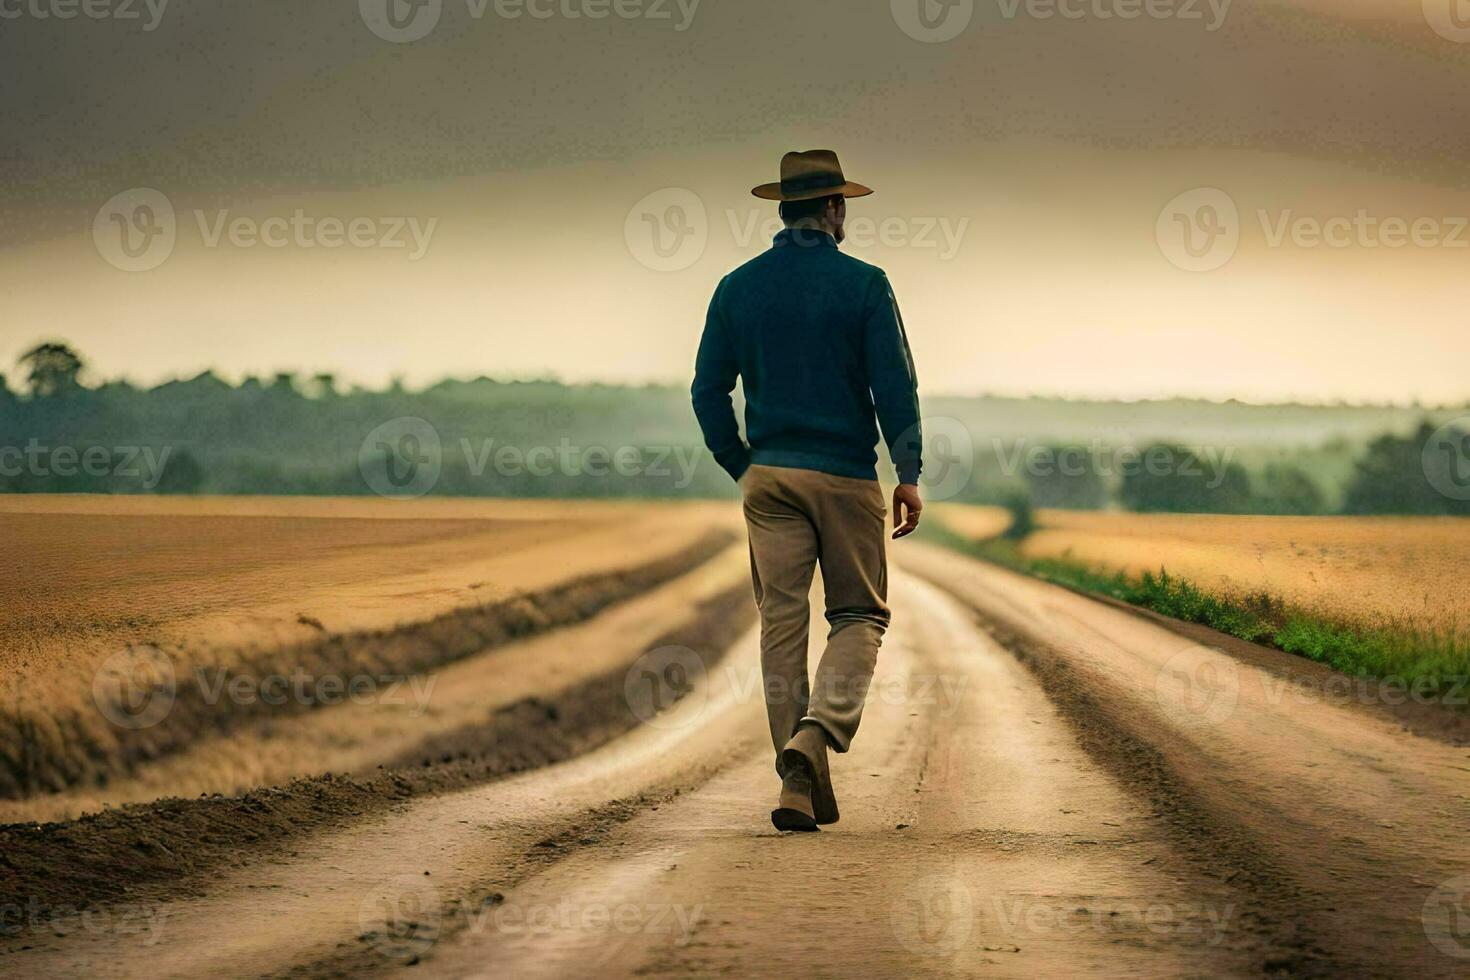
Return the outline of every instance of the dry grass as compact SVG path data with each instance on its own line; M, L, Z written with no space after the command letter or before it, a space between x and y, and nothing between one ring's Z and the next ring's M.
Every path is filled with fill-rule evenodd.
M465 501L402 503L367 500L161 500L142 498L0 498L0 534L20 559L0 568L0 793L13 796L106 781L147 759L171 753L204 731L227 730L238 715L259 714L260 705L177 703L165 722L136 733L111 724L98 712L91 686L100 664L119 651L146 645L164 651L182 673L200 669L231 675L279 673L416 672L541 626L569 621L697 563L728 539L726 508L664 506L656 512L628 504Z
M945 503L934 507L936 517L951 530L965 538L977 541L987 540L1004 534L1012 522L1011 514L1004 508L997 506L981 506Z
M1470 616L1470 518L1410 518L1269 517L1208 515L1151 515L1046 511L1037 512L1038 529L1021 546L1028 559L1062 559L1134 575L1164 570L1210 592L1231 596L1270 595L1292 606L1336 620L1371 625L1398 623L1443 633L1464 633Z

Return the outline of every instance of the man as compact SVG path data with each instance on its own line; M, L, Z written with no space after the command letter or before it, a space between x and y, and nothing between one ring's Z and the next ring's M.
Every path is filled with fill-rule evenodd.
M889 623L883 501L875 470L879 423L900 481L893 495L895 539L911 534L920 523L920 430L914 366L893 293L882 270L841 253L847 198L869 195L870 188L845 180L835 152L814 150L784 155L780 181L753 188L757 198L778 201L785 226L765 253L727 275L715 289L700 346L691 394L709 451L742 487L761 630L761 653L770 726L783 788L771 821L780 830L813 831L839 819L828 768L828 748L846 752L857 729L884 631ZM821 564L829 636L812 685L807 672L810 587L816 565ZM747 441L742 441L730 394L738 378L743 381Z

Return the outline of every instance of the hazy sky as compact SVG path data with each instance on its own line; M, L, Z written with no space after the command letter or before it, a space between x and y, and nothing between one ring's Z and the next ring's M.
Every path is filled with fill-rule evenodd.
M720 275L768 244L775 207L749 197L787 149L831 146L876 195L850 204L851 253L887 267L903 306L923 386L929 391L1437 401L1469 398L1465 288L1470 260L1470 129L1464 125L1470 42L1433 0L1270 3L1217 0L922 0L864 4L759 0L452 0L398 8L401 31L382 17L383 0L178 0L128 4L139 20L43 17L52 0L0 0L0 73L8 98L0 139L0 371L38 338L70 339L102 374L151 381L212 366L226 373L329 370L362 383L485 374L643 381L687 379L709 293Z

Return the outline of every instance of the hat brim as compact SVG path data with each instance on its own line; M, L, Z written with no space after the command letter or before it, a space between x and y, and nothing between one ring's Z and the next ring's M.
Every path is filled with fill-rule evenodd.
M782 201L795 201L810 200L838 195L848 198L854 198L867 196L873 193L872 189L859 183L849 181L841 185L791 193L783 193L781 183L777 182L762 184L752 189L752 195L763 200Z

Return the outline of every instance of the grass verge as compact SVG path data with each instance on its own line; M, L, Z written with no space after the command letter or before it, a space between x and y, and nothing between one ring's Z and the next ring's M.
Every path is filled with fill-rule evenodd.
M1063 586L1103 595L1180 620L1204 625L1249 642L1262 644L1313 660L1352 676L1393 681L1429 694L1460 691L1470 670L1470 636L1458 631L1427 629L1404 621L1347 622L1298 608L1264 591L1242 595L1215 594L1164 570L1135 576L1066 559L1026 557L1012 537L974 541L934 522L925 535L930 540L968 555Z

